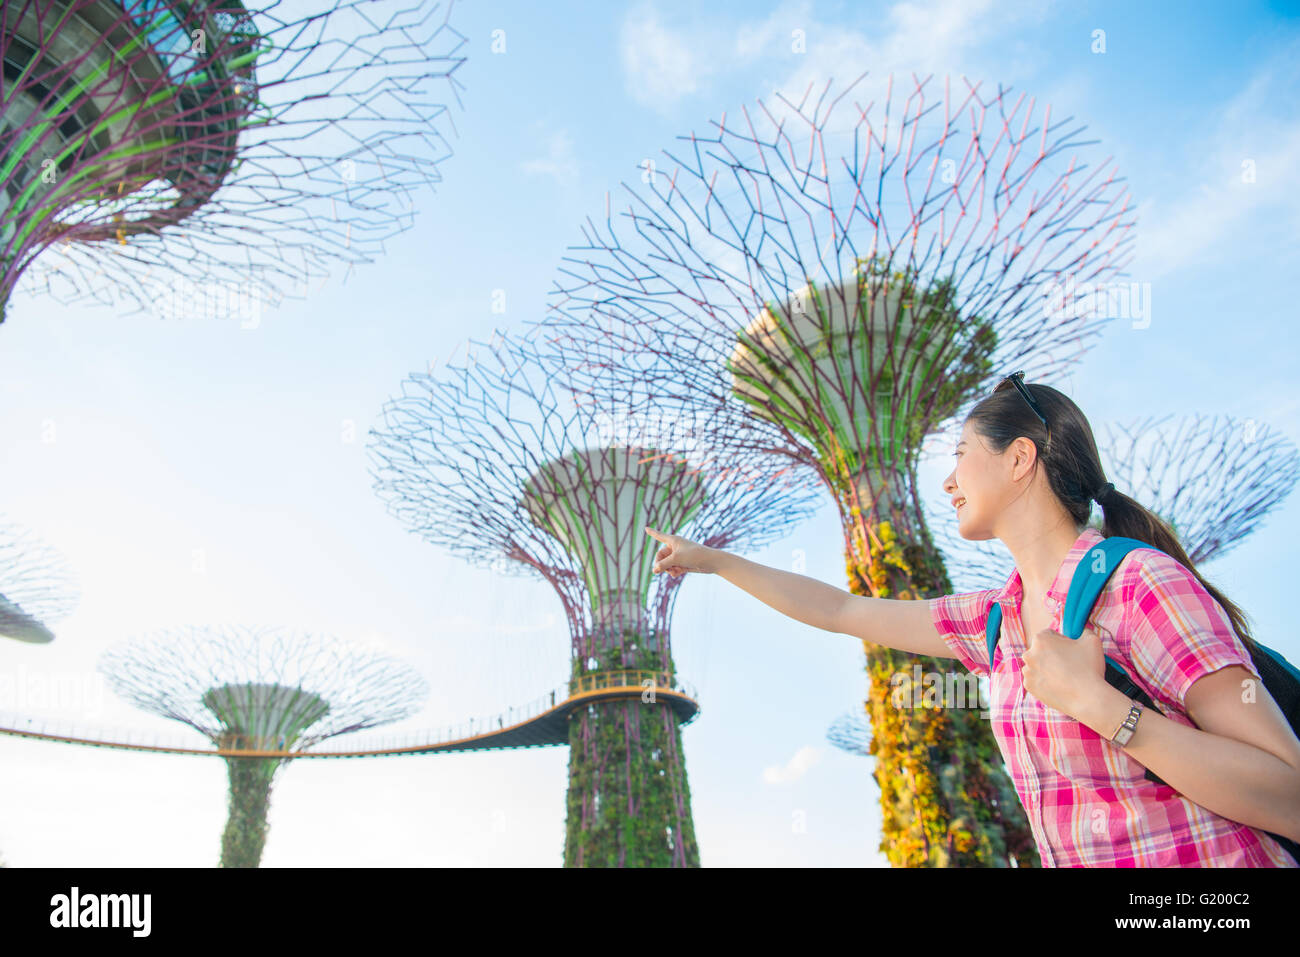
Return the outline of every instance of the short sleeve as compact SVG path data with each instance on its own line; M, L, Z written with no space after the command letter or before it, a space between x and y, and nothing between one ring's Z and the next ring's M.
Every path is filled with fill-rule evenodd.
M1192 572L1171 556L1153 551L1142 556L1130 575L1132 591L1126 609L1127 652L1139 679L1165 699L1174 701L1186 715L1185 693L1195 681L1226 666L1241 665L1262 681L1245 645L1239 639L1225 610L1205 589Z
M970 672L987 677L990 673L986 634L987 616L997 590L989 590L955 594L929 599L932 620L937 631L956 657Z

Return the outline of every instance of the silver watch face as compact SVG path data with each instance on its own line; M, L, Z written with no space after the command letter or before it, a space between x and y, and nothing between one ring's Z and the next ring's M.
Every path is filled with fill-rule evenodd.
M1142 709L1140 703L1134 703L1131 707L1128 715L1111 741L1121 746L1127 743L1134 731L1139 716Z

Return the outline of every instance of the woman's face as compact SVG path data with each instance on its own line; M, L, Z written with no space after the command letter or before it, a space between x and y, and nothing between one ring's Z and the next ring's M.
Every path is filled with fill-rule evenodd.
M964 539L978 541L994 538L992 528L993 518L1003 510L1008 489L1001 465L1001 457L993 456L969 421L964 424L955 452L955 467L943 482L944 491L958 503L957 514L959 532Z

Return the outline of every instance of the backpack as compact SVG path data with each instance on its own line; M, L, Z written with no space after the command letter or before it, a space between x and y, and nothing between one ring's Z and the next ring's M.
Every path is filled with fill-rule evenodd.
M1101 540L1090 552L1101 549L1104 554L1103 570L1094 569L1094 562L1081 560L1076 567L1069 588L1062 618L1062 633L1073 639L1081 636L1094 606L1106 583L1127 553L1137 548L1154 548L1149 544L1130 538L1115 536ZM1300 671L1276 651L1255 642L1247 648L1264 684L1295 732L1300 733ZM1122 664L1105 655L1105 681L1129 697L1140 701L1145 707L1160 711L1149 696L1130 676ZM1002 614L1001 604L993 602L985 626L991 674L994 650L999 639ZM1265 832L1282 846L1300 864L1300 844L1281 835ZM1148 768L1144 777L1158 784L1166 783Z

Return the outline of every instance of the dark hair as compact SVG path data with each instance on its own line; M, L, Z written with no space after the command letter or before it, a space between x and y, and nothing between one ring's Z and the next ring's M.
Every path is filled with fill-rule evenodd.
M1023 396L1009 382L974 406L966 419L996 454L1001 454L1019 436L1033 440L1038 452L1035 468L1042 463L1051 489L1078 525L1086 525L1091 515L1091 500L1107 483L1090 425L1081 410L1068 396L1044 384L1026 384L1050 426L1050 434ZM1256 646L1250 636L1245 613L1210 584L1193 565L1171 527L1156 514L1117 489L1103 495L1101 535L1130 537L1165 552L1187 568L1225 611L1239 639L1253 658Z

